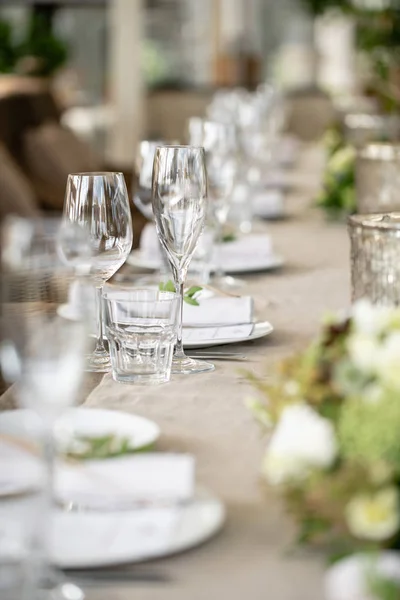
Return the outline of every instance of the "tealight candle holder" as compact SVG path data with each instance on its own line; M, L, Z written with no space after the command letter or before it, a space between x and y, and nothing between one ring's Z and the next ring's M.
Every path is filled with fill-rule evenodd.
M375 213L386 213L400 211L400 145L388 143L369 143L358 151L356 162L356 187L357 209L360 214Z
M375 304L394 305L400 305L400 212L396 213L352 215L348 221L349 233L351 244L351 272L352 298L353 302L364 297Z

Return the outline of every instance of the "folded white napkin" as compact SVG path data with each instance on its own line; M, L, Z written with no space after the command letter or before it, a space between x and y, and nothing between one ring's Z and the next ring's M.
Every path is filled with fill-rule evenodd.
M142 502L151 504L152 501L181 501L190 499L193 494L195 478L195 468L194 457L187 455L160 453L147 453L149 454L126 456L104 460L93 460L76 464L60 461L56 471L55 489L57 498L65 503L73 501L81 504L86 507L100 508Z
M40 488L43 482L43 466L39 458L20 447L0 437L0 497L12 494L17 494L31 490Z
M266 258L273 256L273 250L271 240L269 236L265 234L252 234L243 237L231 242L226 242L219 245L215 248L214 265L219 259L225 271L231 271L240 270L244 268L253 268L258 265L262 265Z
M252 196L252 209L255 216L263 218L272 218L282 216L284 209L284 194L279 190L272 190L265 190L255 191Z
M238 297L219 297L215 296L210 298L199 299L199 306L195 306L184 303L183 314L183 324L187 327L199 327L223 325L231 325L247 323L251 323L253 319L253 300L250 296Z
M230 325L219 327L207 327L185 328L183 330L183 343L194 347L198 344L201 345L209 342L233 340L242 340L248 338L251 334L254 328L254 323Z
M162 260L161 248L156 229L154 223L148 223L144 228L141 235L140 242L140 249L146 258L158 259Z

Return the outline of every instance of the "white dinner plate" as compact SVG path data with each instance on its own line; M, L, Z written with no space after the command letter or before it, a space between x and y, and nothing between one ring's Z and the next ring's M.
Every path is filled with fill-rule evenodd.
M237 265L232 261L230 265L223 269L229 274L244 274L277 269L283 266L285 261L281 256L275 254L271 254L266 256L256 256L249 260L245 266L241 260ZM157 258L149 257L139 249L133 251L129 256L126 263L137 268L152 270L158 270L161 266L161 262Z
M167 556L190 549L206 541L220 530L225 520L225 509L223 503L211 493L203 489L196 491L194 498L189 503L178 508L166 508L157 510L171 511L170 530L161 542L152 543L152 513L155 509L115 512L56 512L52 555L54 563L61 568L92 568L138 562ZM148 527L148 543L143 534ZM168 521L169 517L167 512L164 517Z
M184 341L184 348L187 349L208 348L208 347L252 341L266 336L272 333L273 327L270 323L266 321L256 322L254 325L250 335L245 335L242 337L238 337L222 339L202 339L201 341L193 342Z
M113 435L129 439L132 450L138 450L153 445L161 433L158 425L152 421L137 415L111 410L79 407L69 409L58 421L56 425L56 436L61 440L63 445L68 445L68 440L72 440L76 437L101 437L107 435ZM39 434L39 425L36 415L29 410L21 409L22 410L5 411L0 414L0 434L2 433L24 439L37 439Z

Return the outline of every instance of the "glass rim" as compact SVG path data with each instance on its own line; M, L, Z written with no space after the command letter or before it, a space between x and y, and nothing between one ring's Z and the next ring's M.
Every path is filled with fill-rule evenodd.
M120 171L95 171L91 172L77 172L69 173L68 178L73 177L95 177L104 176L123 176L123 173Z
M387 161L391 161L396 159L400 159L400 143L387 141L383 142L369 142L359 149L358 153L360 158L367 160Z
M400 212L391 212L389 213L361 214L353 215L348 216L348 223L350 226L376 230L400 231ZM392 219L397 219L397 221L393 221Z
M157 146L157 150L160 149L187 149L200 151L204 151L204 147L203 146L199 146L186 144L175 144L177 145L171 144L165 144L167 145L163 145Z

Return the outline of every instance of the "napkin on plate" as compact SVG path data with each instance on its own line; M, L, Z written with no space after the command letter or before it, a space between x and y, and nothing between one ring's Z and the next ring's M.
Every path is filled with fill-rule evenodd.
M184 303L183 314L183 323L184 327L199 327L223 325L231 325L247 323L251 323L253 319L253 300L250 296L238 297L221 297L215 296L210 298L200 299L199 306L195 306Z
M252 197L252 209L255 216L262 218L276 218L282 216L284 211L284 194L279 190L272 190L265 190L255 191Z
M251 268L264 262L265 258L273 256L273 250L271 240L267 234L252 234L240 238L234 241L222 243L216 247L216 255L213 262L216 263L219 259L225 271L233 271Z
M148 454L124 456L105 460L93 460L75 464L59 461L56 472L55 490L57 498L63 503L75 502L87 508L98 509L132 505L138 503L150 504L157 501L170 502L178 502L188 500L193 496L195 477L195 466L194 459L191 455L162 453L148 453Z

